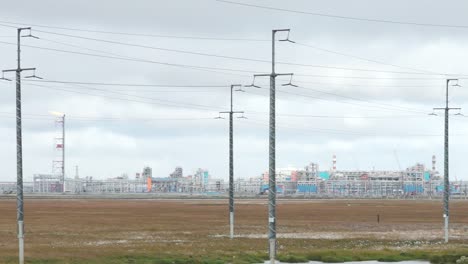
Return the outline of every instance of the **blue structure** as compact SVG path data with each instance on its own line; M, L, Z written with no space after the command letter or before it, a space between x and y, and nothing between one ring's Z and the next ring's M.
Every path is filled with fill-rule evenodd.
M453 194L458 194L463 193L458 189L460 188L456 188L454 185L450 185L450 193ZM444 186L442 185L438 185L440 186L436 186L435 190L439 193L443 193L444 191Z
M282 185L277 185L276 187L276 191L279 195L280 194L284 193L284 186ZM265 192L269 190L269 188L268 184L263 184L261 188L261 192Z
M407 193L423 193L424 191L424 190L423 186L419 185L409 184L405 185L404 186L404 192Z
M317 186L308 184L298 184L297 188L297 192L302 193L317 193Z
M431 177L430 172L424 172L424 179L425 181L429 181L430 179L430 175Z
M325 180L328 180L330 177L330 173L327 171L323 171L319 172L319 177Z

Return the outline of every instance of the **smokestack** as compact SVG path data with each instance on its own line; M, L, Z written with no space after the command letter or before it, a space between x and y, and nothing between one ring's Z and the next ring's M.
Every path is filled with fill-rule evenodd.
M432 157L432 171L435 172L436 170L436 157L434 154Z
M333 171L336 171L336 154L334 154L333 157Z

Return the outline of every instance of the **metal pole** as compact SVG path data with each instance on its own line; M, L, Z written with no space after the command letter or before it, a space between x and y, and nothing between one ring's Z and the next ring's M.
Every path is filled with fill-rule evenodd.
M447 243L449 240L449 197L450 193L449 180L449 144L448 132L449 128L449 118L448 95L448 91L449 79L446 82L446 96L445 119L444 142L444 226L445 242Z
M63 114L62 121L62 180L62 192L66 191L65 190L65 114Z
M19 252L19 264L24 264L24 220L23 197L23 175L22 152L22 128L21 99L21 76L20 53L21 51L20 46L21 32L22 28L17 28L17 58L16 81L16 125L17 147L17 216L18 228Z
M444 239L446 243L449 241L449 205L450 193L449 170L449 110L459 110L462 108L449 108L449 99L448 101L449 85L450 81L458 81L458 79L446 79L446 95L445 99L446 104L444 108L434 108L434 110L444 110L445 119L444 136L444 182L443 203L444 215L443 213L444 221ZM455 86L459 86L457 83ZM435 115L433 112L431 115Z
M17 234L19 246L19 263L24 264L24 214L23 191L23 173L22 150L22 124L21 101L21 71L35 71L35 68L21 68L21 30L31 30L30 26L28 28L17 28L17 65L16 69L3 70L2 73L9 72L15 72L16 78L16 136L17 154L16 152L17 160L17 190L16 194L17 198ZM38 38L30 34L25 37L29 37ZM38 78L34 73L30 78ZM4 80L10 80L3 77L2 78Z
M233 111L233 95L234 87L241 87L241 84L234 84L230 86L230 111L219 112L219 115L229 113L229 216L230 234L230 238L233 239L234 237L234 168L233 147L233 115L236 113L245 113L242 111ZM241 88L235 91L243 91ZM222 118L220 116L216 119Z
M256 77L264 77L268 76L270 79L270 104L269 127L269 191L268 214L268 221L269 231L268 235L269 245L269 251L270 263L274 263L276 255L276 183L276 166L275 162L276 158L275 151L275 130L276 132L275 108L276 76L290 76L292 80L293 73L281 73L279 74L275 72L275 34L278 32L288 32L288 37L279 41L283 41L294 42L289 39L289 29L277 29L272 31L272 72L269 74L254 74L254 82ZM283 86L291 86L298 87L292 84L291 81L287 84L283 84ZM260 88L253 83L250 85L245 87L253 87Z
M269 249L270 263L274 263L276 256L276 186L275 149L275 87L275 41L275 35L276 31L274 29L272 32L272 72L270 76L270 99L269 142L269 213L268 211L269 233L268 237L269 239Z
M231 93L230 102L229 125L229 211L230 217L229 215L230 223L230 238L233 239L234 237L234 181L233 146L233 90L234 86L232 84L230 89Z

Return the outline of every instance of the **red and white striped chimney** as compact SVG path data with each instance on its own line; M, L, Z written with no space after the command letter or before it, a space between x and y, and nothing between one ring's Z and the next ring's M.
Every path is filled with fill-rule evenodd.
M336 154L334 154L333 157L333 171L336 171Z

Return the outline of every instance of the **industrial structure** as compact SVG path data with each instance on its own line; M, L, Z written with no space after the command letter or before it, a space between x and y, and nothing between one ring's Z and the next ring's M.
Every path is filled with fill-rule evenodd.
M430 169L420 162L406 169L392 170L340 170L337 166L337 155L333 153L330 169L321 169L318 163L310 162L302 168L275 168L275 193L281 196L328 198L350 197L357 198L382 198L429 197L442 196L444 192L444 175L440 175L436 168L436 155L432 156L432 163ZM141 172L137 172L134 177L130 177L126 174L106 179L96 179L91 176L83 177L78 176L78 166L74 177L68 177L65 173L65 113L51 112L56 118L55 122L57 131L54 141L55 153L50 174L33 174L33 182L25 182L22 189L26 193L60 193L83 194L128 193L143 193L204 194L229 195L229 182L224 179L216 179L205 169L198 168L190 175L184 176L184 169L179 165L168 176L158 177L149 166L145 166ZM235 195L256 196L270 194L271 183L270 170L255 177L238 177L234 182L233 187ZM468 182L452 182L450 184L450 193L453 198L467 196L468 188ZM17 184L12 182L0 182L0 194L12 194L17 192Z
M63 188L65 179L65 114L60 113L56 112L50 112L57 117L55 121L56 127L60 130L56 133L58 134L54 139L55 156L53 161L52 170L52 175L57 176L59 179L60 185L58 186L62 192Z
M361 198L392 198L441 197L444 191L443 178L436 169L436 157L432 156L432 167L428 168L423 163L418 163L403 170L341 170L336 168L336 156L333 156L333 167L322 171L317 163L308 163L302 170L291 167L277 169L276 174L277 193L281 196L289 196L319 198L338 198L342 197ZM84 194L127 193L160 193L212 195L228 195L229 187L227 180L214 178L206 169L196 169L191 175L183 175L183 168L179 166L165 177L156 177L150 167L145 167L132 178L125 174L120 176L106 179L94 179L90 176L86 177L66 177L62 185L60 175L48 174L35 174L32 182L24 182L24 193L57 193ZM255 196L268 194L268 172L264 172L260 176L248 178L237 178L234 183L234 191L236 195ZM451 181L449 189L453 198L468 196L468 182L458 181ZM12 182L0 182L0 194L6 194L15 193L16 184Z

